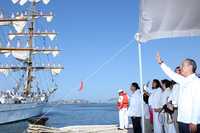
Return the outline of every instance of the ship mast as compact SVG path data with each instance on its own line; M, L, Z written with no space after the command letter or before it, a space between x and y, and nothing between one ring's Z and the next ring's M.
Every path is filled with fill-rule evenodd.
M21 61L24 61L25 66L21 66L17 65L18 66L1 65L0 68L0 73L4 73L5 74L9 72L14 71L13 72L22 70L26 72L26 77L23 92L25 97L27 97L30 93L32 88L33 76L33 71L44 70L51 70L52 74L56 75L60 73L61 69L65 69L60 65L49 65L49 64L45 66L44 65L40 66L33 66L33 55L39 53L45 54L46 53L52 54L54 57L58 54L60 50L56 47L54 48L48 47L50 48L34 48L33 45L34 37L49 37L51 41L54 39L57 34L55 31L51 32L44 31L44 32L35 31L35 22L37 18L42 17L46 18L49 23L53 19L53 15L50 11L49 15L48 13L44 13L37 11L36 7L39 2L35 0L31 0L31 9L29 13L21 16L19 14L14 18L15 17L9 18L0 18L0 25L7 25L20 26L20 24L22 24L21 26L25 27L25 24L23 25L24 22L28 22L28 31L24 32L23 29L24 28L20 29L15 28L17 32L16 33L12 32L8 32L9 40L13 40L16 36L22 37L22 36L26 37L27 35L28 39L28 47L25 48L21 47L14 47L10 46L4 47L0 47L0 54L7 54L12 55L17 59ZM43 1L45 5L46 4L48 3L47 1ZM22 54L27 53L27 55L25 54L25 56L21 56L21 54L24 55ZM50 17L49 19L46 17Z
M27 95L29 94L31 90L32 76L32 51L29 51L28 63L27 72L28 76L27 77L26 85L24 89L24 92L25 96L29 96ZM34 13L36 4L34 0L32 3L31 17L31 21L29 29L29 42L28 40L29 47L31 50L33 43L33 36L34 26L35 18Z

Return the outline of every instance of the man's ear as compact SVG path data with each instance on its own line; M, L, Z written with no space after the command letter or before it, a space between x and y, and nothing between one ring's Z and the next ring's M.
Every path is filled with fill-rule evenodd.
M193 66L191 65L189 65L190 70L193 71Z

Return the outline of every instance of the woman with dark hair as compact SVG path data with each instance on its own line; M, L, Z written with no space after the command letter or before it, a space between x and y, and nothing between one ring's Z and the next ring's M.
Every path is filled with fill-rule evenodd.
M167 79L163 79L162 81L161 79L161 87L163 90L163 91L167 89L171 89L172 82Z
M159 120L159 113L162 107L161 103L160 102L162 91L160 81L158 79L154 79L152 83L152 93L149 98L149 104L151 109L153 113L153 125L154 133L162 133L162 125Z
M161 113L159 114L162 116L163 120L164 127L165 133L176 133L175 124L173 120L172 115L173 112L170 111L169 113L167 106L169 97L171 95L172 91L171 87L170 89L172 82L166 79L163 80L161 80L161 85L163 90L160 101L163 108Z
M140 133L142 132L141 125L141 104L143 104L141 97L140 89L139 85L135 82L134 81L131 85L130 89L132 92L132 94L130 98L130 105L128 109L128 113L129 117L131 117L132 122L133 126L133 129L134 133Z

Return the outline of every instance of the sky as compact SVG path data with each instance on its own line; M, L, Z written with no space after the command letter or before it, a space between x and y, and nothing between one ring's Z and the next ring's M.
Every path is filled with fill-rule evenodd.
M81 99L86 99L92 101L103 101L117 96L117 90L122 88L130 94L129 86L133 82L139 82L138 51L136 42L134 40L134 36L138 29L138 14L139 0L51 0L50 4L46 6L41 4L37 7L42 11L52 11L55 15L53 22L45 25L49 29L55 29L58 33L58 37L56 38L56 42L62 50L62 53L56 58L56 62L63 64L65 68L60 75L55 78L59 86L59 90L51 97L54 99L72 99L76 98ZM191 38L163 39L150 41L142 45L143 75L145 83L155 78L160 79L167 78L161 70L155 59L156 52L160 51L162 58L170 67L175 68L185 58L192 58L196 60L198 65L200 63L199 59L200 39L199 37L195 37ZM10 0L1 0L0 4L0 8L7 12L13 12L17 10L26 9L28 4L26 4L23 8L18 5L13 5ZM1 85L5 87L7 84L7 80L1 76L0 81ZM81 92L78 91L81 81L84 81L84 90ZM1 65L5 60L1 59Z

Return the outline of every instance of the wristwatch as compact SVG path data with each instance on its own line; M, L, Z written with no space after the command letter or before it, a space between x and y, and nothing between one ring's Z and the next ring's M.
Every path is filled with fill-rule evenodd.
M165 62L163 61L159 62L160 65Z

